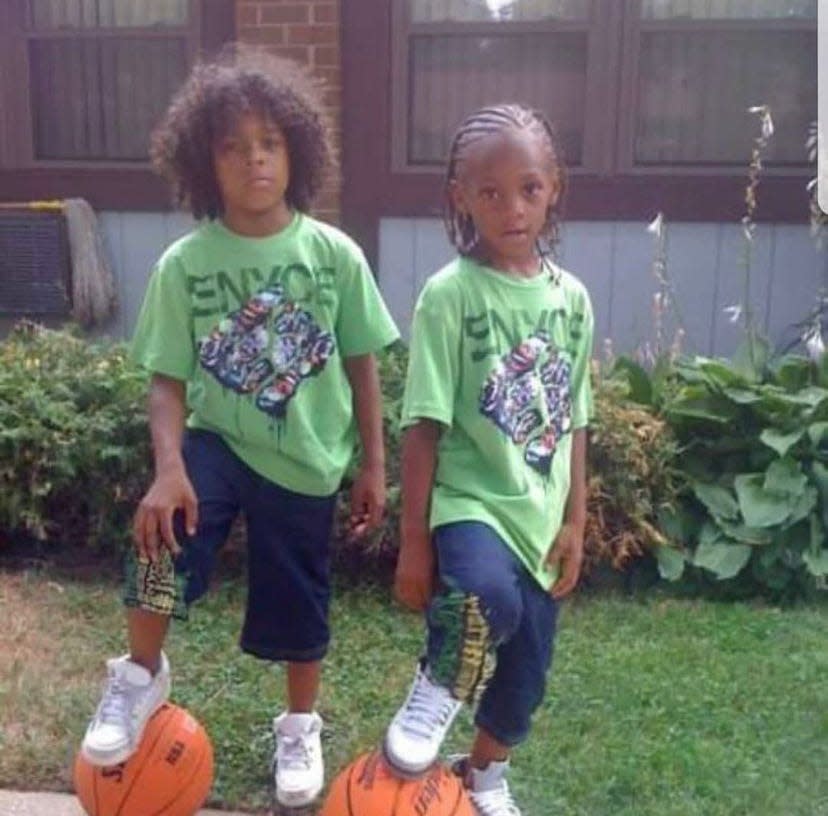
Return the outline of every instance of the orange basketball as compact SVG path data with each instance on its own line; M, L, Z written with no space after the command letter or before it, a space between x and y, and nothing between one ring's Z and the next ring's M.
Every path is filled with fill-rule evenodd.
M160 708L148 722L138 749L125 763L105 768L93 766L78 752L74 769L75 790L82 805L90 816L193 816L206 799L213 781L213 750L210 740L202 726L183 708L167 703Z
M333 782L327 798L319 816L474 816L474 811L461 780L443 765L437 764L424 776L415 780L403 780L393 774L379 753L374 752L362 755L341 772Z

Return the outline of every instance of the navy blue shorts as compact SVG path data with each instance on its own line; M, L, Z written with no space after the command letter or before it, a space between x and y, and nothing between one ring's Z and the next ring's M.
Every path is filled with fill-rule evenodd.
M551 665L558 607L557 602L528 572L492 527L476 521L464 521L436 527L433 536L438 565L438 588L427 610L428 632L426 661L431 679L449 689L455 697L476 706L475 723L504 745L515 746L528 736L532 714L543 700L547 673Z
M248 572L247 606L240 644L243 651L271 661L313 661L323 658L329 643L328 614L330 595L329 545L337 494L321 497L299 494L278 485L247 467L217 434L201 430L187 430L183 445L184 461L199 502L198 529L193 537L186 536L180 512L176 520L176 537L183 550L175 562L166 555L152 564L140 561L133 555L128 561L125 604L186 620L188 605L206 593L220 551L239 512L244 512L247 526Z

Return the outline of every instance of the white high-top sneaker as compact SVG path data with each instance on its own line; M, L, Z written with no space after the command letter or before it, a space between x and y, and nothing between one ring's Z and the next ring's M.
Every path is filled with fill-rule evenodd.
M472 768L469 777L469 785L468 794L478 816L521 816L521 812L511 795L505 776L509 766L508 760L503 762L491 762L485 770L480 770Z
M100 702L85 734L81 747L82 754L92 764L98 766L112 766L125 761L138 747L147 722L152 715L169 697L171 684L169 662L162 652L159 670L154 676L142 666L130 660L128 655L107 660L108 677Z
M320 735L323 721L317 713L293 713L285 712L274 719L273 726L276 743L276 749L273 760L277 803L285 807L301 807L311 804L320 794L323 786L324 772Z
M405 776L420 776L436 761L442 743L451 725L462 706L462 702L453 697L446 688L432 682L423 666L418 666L414 681L405 702L396 713L386 733L384 744L385 757L395 770Z

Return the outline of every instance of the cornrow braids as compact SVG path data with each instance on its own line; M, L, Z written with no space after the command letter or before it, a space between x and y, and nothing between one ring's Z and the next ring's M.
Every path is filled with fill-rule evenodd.
M191 212L195 218L217 218L223 214L223 204L213 165L213 146L230 133L242 115L253 112L278 125L286 138L290 171L285 200L291 208L307 213L320 189L332 162L329 123L325 114L318 84L304 68L294 62L276 57L259 48L235 43L227 45L213 61L198 63L177 93L151 137L150 155L155 169L170 183L175 203Z
M474 251L479 239L475 226L470 216L457 211L450 192L452 185L458 180L458 170L466 152L471 146L484 138L513 129L528 129L540 136L546 143L558 186L560 203L566 187L566 172L561 148L554 128L544 114L537 110L517 104L503 104L480 109L466 118L460 125L451 142L444 186L444 222L449 240L461 255L467 256ZM549 208L541 235L538 240L541 257L553 254L559 239L559 214L557 205Z

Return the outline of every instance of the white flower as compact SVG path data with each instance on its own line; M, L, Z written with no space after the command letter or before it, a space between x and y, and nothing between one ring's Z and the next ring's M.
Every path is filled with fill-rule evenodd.
M821 328L818 324L814 324L802 337L802 341L807 351L810 358L815 362L819 360L825 352L825 347L821 332Z
M775 129L771 114L770 108L764 104L759 106L753 106L748 109L749 112L760 115L762 126L762 135L763 139L768 140L773 136Z
M722 311L726 314L730 323L737 323L742 314L742 304L735 304L725 307Z
M664 227L664 220L663 213L659 212L653 220L647 227L647 232L655 235L659 238L662 238Z

